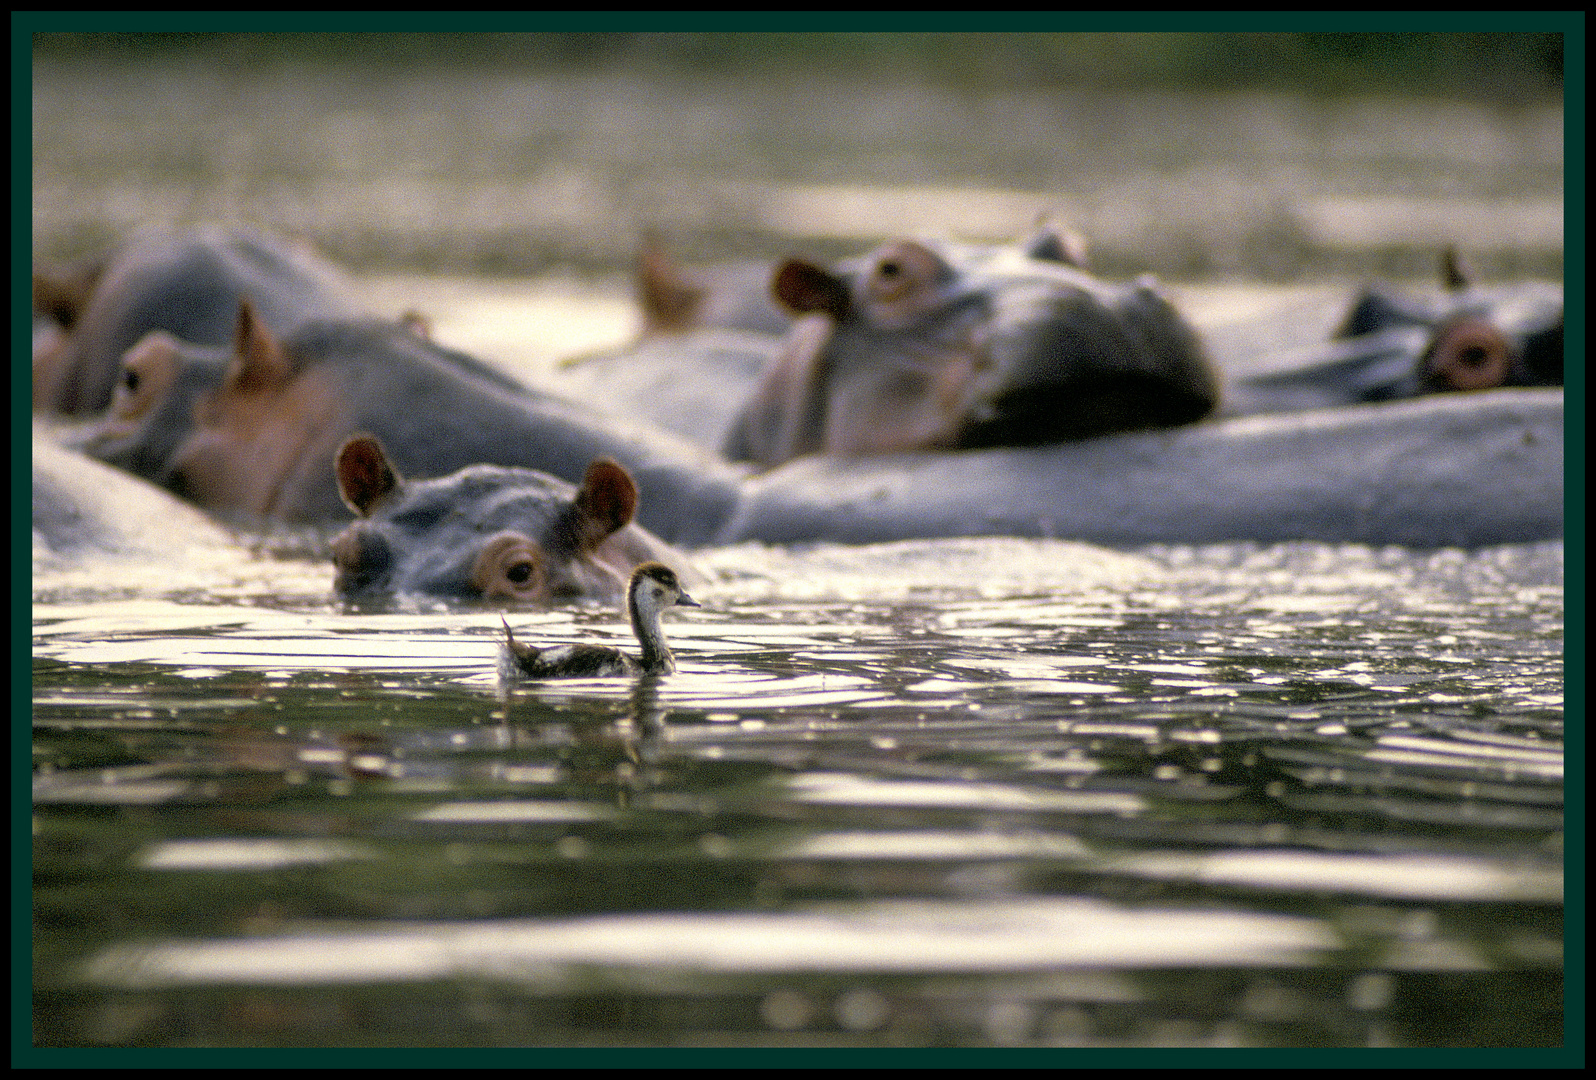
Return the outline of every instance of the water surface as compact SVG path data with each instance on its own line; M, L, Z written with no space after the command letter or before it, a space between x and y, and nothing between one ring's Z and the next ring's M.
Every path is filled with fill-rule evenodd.
M34 604L35 1041L55 1045L1548 1045L1561 1043L1562 545L1431 552L1306 544L1113 551L1059 541L980 539L788 550L748 546L702 553L704 608L667 615L681 671L664 679L501 684L497 613L420 604L355 612L330 603L322 564L253 555L227 598L145 586L137 597L40 571ZM593 607L512 615L518 637L543 642L628 640L617 613Z

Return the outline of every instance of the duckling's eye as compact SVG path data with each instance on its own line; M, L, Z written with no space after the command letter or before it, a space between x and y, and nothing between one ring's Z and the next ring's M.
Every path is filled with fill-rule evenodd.
M900 264L894 261L883 261L878 268L878 272L880 276L889 280L898 277L902 272L902 268Z
M533 578L536 568L530 561L519 561L507 568L506 577L513 583L518 585L527 583Z

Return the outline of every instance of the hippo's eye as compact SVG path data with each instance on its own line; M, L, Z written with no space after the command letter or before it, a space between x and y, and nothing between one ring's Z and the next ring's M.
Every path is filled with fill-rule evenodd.
M485 600L501 599L524 602L546 599L551 571L549 561L536 541L514 531L506 531L491 536L484 542L473 563L469 577L471 588Z
M918 243L905 241L888 245L876 254L865 288L865 295L874 302L890 305L908 302L912 306L933 300L933 289L943 278L945 268L938 256ZM899 315L909 314L905 308Z

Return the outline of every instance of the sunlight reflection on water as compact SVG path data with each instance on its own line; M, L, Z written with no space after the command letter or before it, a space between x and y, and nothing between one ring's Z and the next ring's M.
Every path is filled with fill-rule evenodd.
M664 1009L678 992L724 994L766 1031L877 1033L924 1022L986 1042L1108 1037L1083 1009L1139 1001L1147 1040L1197 1038L1169 997L1198 968L1236 977L1221 1039L1246 1041L1261 1010L1299 1028L1327 1015L1357 1028L1414 992L1401 973L1559 973L1562 878L1562 545L1431 553L1330 545L1229 545L1114 552L1052 541L956 541L845 548L736 548L702 553L704 606L666 620L681 670L662 679L499 683L499 614L437 605L342 611L305 564L251 553L254 591L216 603L179 595L53 594L46 574L34 611L35 863L114 902L133 889L145 915L109 940L49 930L46 982L114 1002L189 987L418 989L438 979L486 980L511 998L617 994ZM630 630L610 609L585 607L510 615L519 638L629 644ZM76 815L91 809L156 815L103 855ZM1177 970L1087 1007L1057 979ZM1331 980L1288 1009L1278 980L1292 970ZM197 924L193 904L220 883L220 906ZM1002 994L968 979L1044 979ZM977 1013L938 1012L942 985ZM1539 983L1518 984L1504 1001L1541 1001ZM35 894L51 926L56 891Z

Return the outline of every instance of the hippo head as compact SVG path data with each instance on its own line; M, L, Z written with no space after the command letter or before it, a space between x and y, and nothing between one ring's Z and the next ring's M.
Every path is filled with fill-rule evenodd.
M1564 305L1561 288L1532 282L1508 288L1481 288L1454 248L1447 248L1441 258L1441 279L1445 292L1438 298L1413 296L1378 284L1364 289L1332 336L1337 339L1360 339L1416 331L1418 355L1382 380L1373 380L1364 397L1371 399L1399 398L1439 392L1478 390L1507 386L1562 386Z
M180 340L163 331L152 331L121 357L111 404L106 413L85 433L82 448L92 456L159 484L168 485L174 456L193 430L195 409L204 396L220 385L231 359L227 349L200 347Z
M543 604L562 598L591 596L611 599L621 594L634 560L628 545L614 535L630 524L639 497L634 481L621 466L605 458L591 463L580 488L530 469L478 465L432 480L404 480L375 437L362 434L350 438L338 451L335 465L340 494L359 518L332 540L338 594L345 599L412 594L520 605Z
M809 452L844 454L1045 443L1190 422L1209 413L1217 401L1217 383L1194 332L1146 278L1126 286L1106 285L1081 269L1079 244L1048 230L1024 245L976 246L903 239L830 270L790 259L776 269L771 289L798 318L782 355L735 423L724 447L728 455L769 466Z

